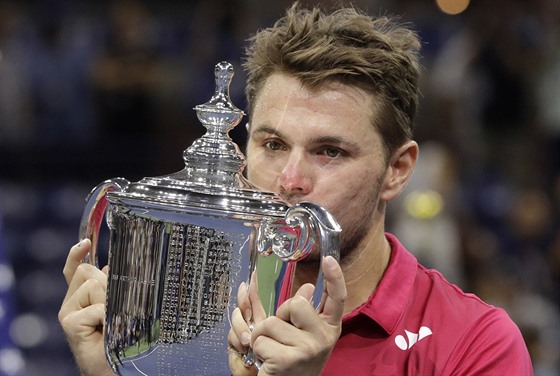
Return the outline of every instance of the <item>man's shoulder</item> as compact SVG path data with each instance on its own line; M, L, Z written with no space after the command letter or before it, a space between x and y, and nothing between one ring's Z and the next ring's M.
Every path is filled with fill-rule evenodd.
M427 319L436 320L452 330L456 327L464 327L466 323L475 321L480 317L490 314L506 314L501 310L485 302L474 294L463 291L460 287L449 282L439 271L424 267L399 241L393 234L386 235L392 246L392 260L379 286L372 299L373 306L378 307L382 301L383 311L387 311L388 307L393 308L393 317L400 317L400 325L410 325ZM388 331L396 326L385 325Z
M465 292L457 286L447 281L439 272L425 268L419 265L415 283L415 292L410 313L404 320L403 324L408 327L412 321L419 328L429 328L431 348L437 348L440 355L437 360L445 359L443 369L456 371L461 368L461 373L473 374L508 370L523 369L529 374L531 364L523 338L519 329L504 309L489 304L474 294Z
M414 299L421 300L414 304L422 304L420 301L424 301L425 306L424 310L445 312L445 317L449 319L454 318L463 324L471 321L474 322L485 317L495 316L510 320L508 314L502 309L486 302L476 295L472 293L466 292L458 286L447 281L445 277L437 270L428 269L418 264L414 287L416 291Z
M461 344L470 344L472 352L477 344L488 343L502 344L523 341L519 329L504 309L490 304L486 302L474 294L465 292L459 287L447 281L442 274L435 270L427 269L419 265L415 284L416 292L413 305L424 308L412 310L424 323L429 323L441 333L447 333L439 338L445 338L447 345L461 346Z
M506 312L501 308L489 304L473 293L466 292L460 287L448 281L439 271L427 268L420 264L413 255L402 246L395 237L389 234L390 240L393 245L394 255L398 261L392 266L400 271L395 274L400 280L407 279L406 285L410 284L405 296L398 325L401 330L416 326L432 325L428 327L437 327L440 333L450 333L449 341L464 333L475 332L482 327L489 332L499 332L506 327L516 327Z

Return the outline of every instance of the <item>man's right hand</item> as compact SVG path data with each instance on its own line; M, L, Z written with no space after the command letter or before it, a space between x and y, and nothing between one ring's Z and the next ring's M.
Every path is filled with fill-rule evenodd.
M103 335L103 330L105 311L105 302L107 283L107 268L100 270L94 266L86 263L81 262L91 248L91 241L85 239L71 248L63 271L68 287L67 292L58 315L59 321L67 337L70 346L82 375L114 375L108 365L104 354Z
M232 326L228 336L230 369L233 375L246 376L253 376L257 374L255 367L244 367L243 356L251 346L254 354L262 363L258 375L319 375L326 363L341 333L342 319L347 293L344 277L339 263L330 256L322 260L326 289L325 299L321 309L317 311L310 302L314 289L313 285L305 284L299 288L295 295L280 305L274 316L266 317L254 279L250 284L248 292L245 284L241 285L238 292L237 307L233 312L231 319ZM249 327L249 321L253 327L253 331Z

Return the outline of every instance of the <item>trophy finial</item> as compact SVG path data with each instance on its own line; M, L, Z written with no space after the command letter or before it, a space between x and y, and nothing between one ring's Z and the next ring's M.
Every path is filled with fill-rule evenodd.
M229 63L224 61L216 64L215 69L216 91L224 94L229 97L227 91L231 82L234 72L233 66Z
M215 81L215 92L211 99L204 104L195 107L199 119L208 129L207 125L213 126L218 125L213 123L216 119L210 122L207 115L214 113L219 112L222 118L219 125L227 126L228 131L238 124L244 113L232 103L229 93L229 87L234 74L234 67L229 63L224 61L217 64L214 69ZM223 116L227 113L230 116ZM226 122L225 125L221 123Z
M216 85L214 94L209 101L194 108L201 123L207 128L207 132L184 151L183 156L186 164L186 168L191 180L206 186L239 187L248 185L242 175L242 171L245 165L245 159L238 147L232 140L228 134L242 119L244 112L235 106L232 102L229 95L229 88L234 72L232 64L224 61L216 64L214 71Z

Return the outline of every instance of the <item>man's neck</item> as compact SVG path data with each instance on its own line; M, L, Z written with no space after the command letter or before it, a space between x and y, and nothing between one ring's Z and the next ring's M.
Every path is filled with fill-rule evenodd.
M357 249L341 261L341 266L345 279L347 291L347 298L344 309L344 314L351 312L366 302L377 287L389 263L391 252L391 247L382 230L377 231L372 231L361 243ZM294 291L305 283L315 283L317 274L317 264L306 263L297 265L294 281Z

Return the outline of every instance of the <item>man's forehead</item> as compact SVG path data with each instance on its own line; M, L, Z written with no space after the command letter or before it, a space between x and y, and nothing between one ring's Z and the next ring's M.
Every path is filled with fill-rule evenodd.
M279 83L278 86L271 85L260 92L254 105L251 109L250 118L251 123L264 121L272 116L285 118L295 116L311 117L315 119L338 118L337 121L346 122L346 118L354 121L364 121L371 122L374 117L374 112L377 107L371 96L357 88L345 86L331 87L326 87L319 91L310 92L305 89L294 88L290 83L286 84Z
M359 86L350 84L337 79L327 79L323 81L315 82L307 82L293 75L283 72L274 72L265 80L261 88L256 94L256 101L260 98L263 92L267 92L277 93L279 88L288 85L290 86L292 90L296 91L303 97L315 97L321 95L329 97L336 100L343 95L355 96L357 98L368 98L373 95L366 91Z

